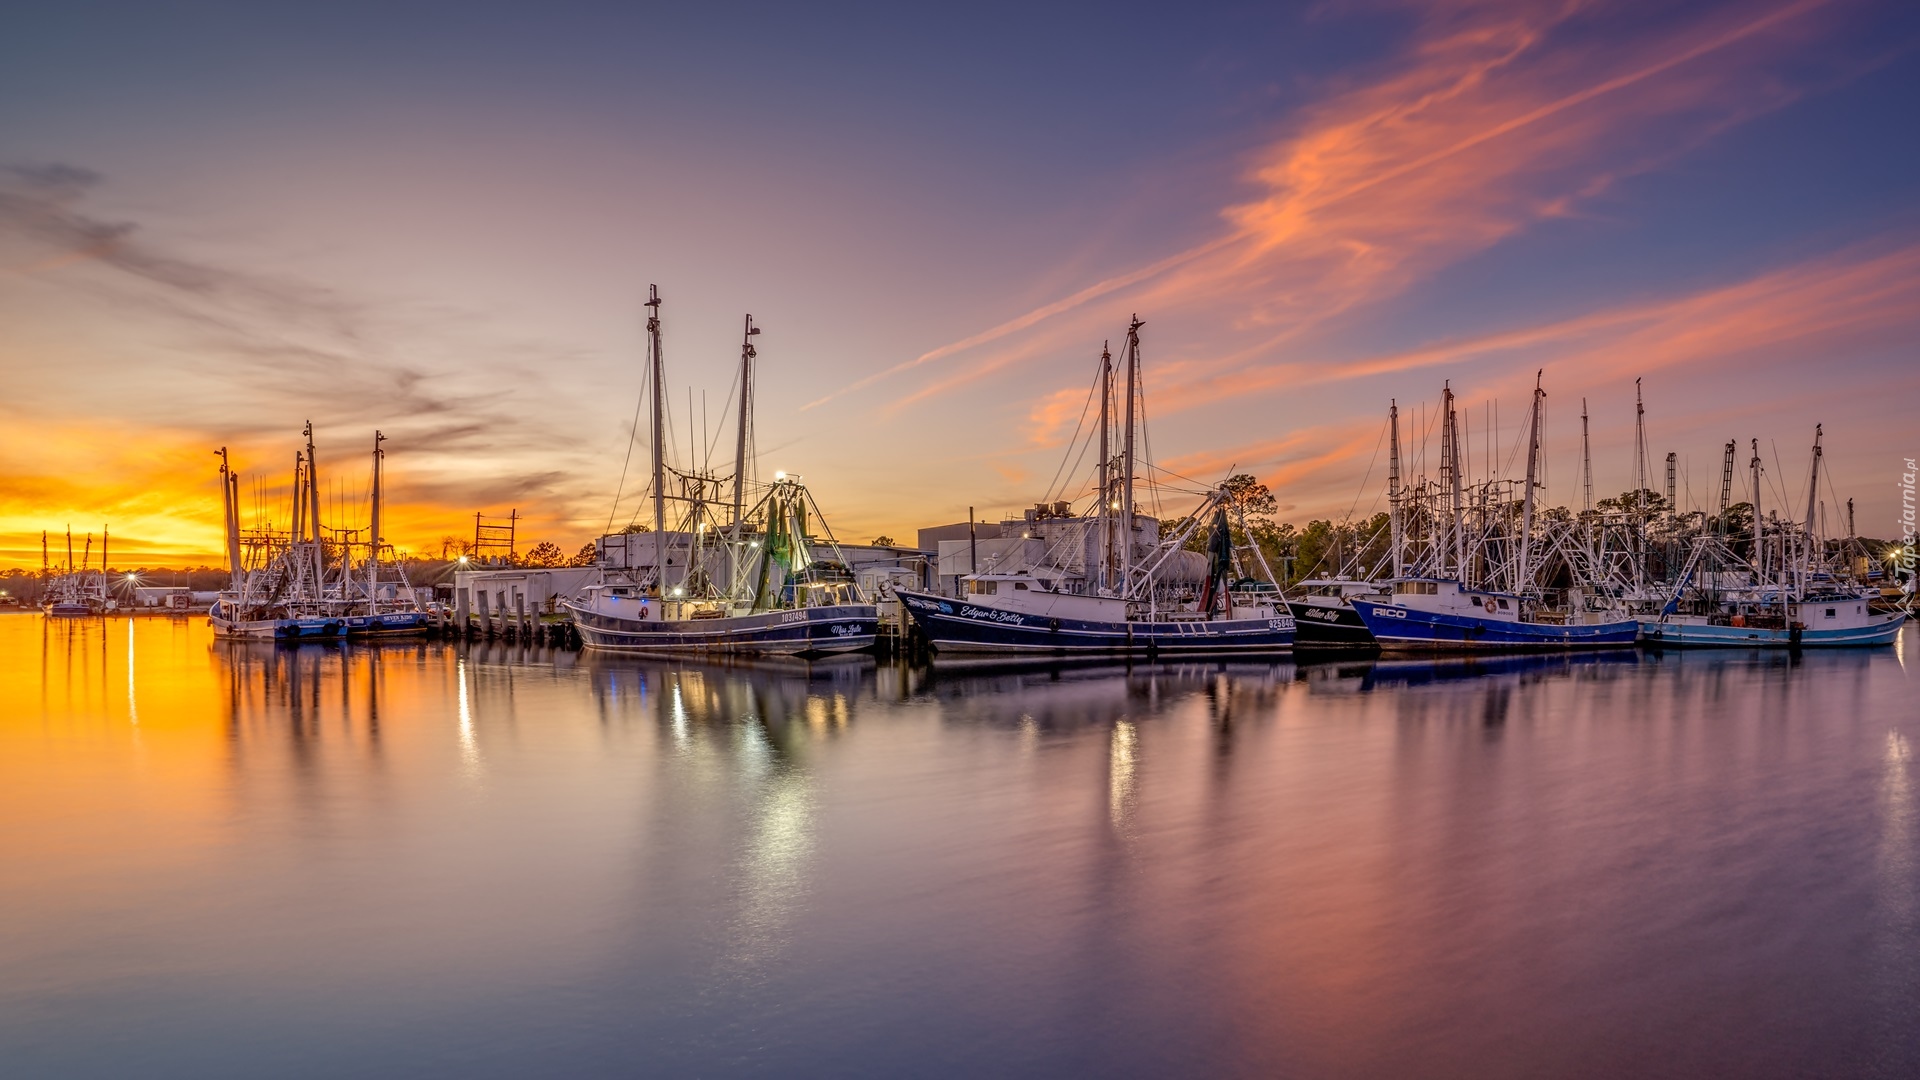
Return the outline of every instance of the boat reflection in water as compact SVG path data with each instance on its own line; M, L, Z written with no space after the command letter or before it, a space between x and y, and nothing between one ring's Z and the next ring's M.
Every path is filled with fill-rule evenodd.
M1402 1076L1503 1075L1915 1075L1920 1059L1911 1003L1920 999L1920 778L1908 640L1889 650L1513 656L1417 661L888 665L865 658L699 662L436 642L275 648L213 641L204 621L102 619L51 626L37 616L0 616L0 856L9 900L0 963L0 1059L19 1075L1120 1075Z

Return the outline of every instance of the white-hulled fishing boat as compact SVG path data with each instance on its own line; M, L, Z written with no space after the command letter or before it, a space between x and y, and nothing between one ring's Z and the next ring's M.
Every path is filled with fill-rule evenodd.
M1894 641L1907 617L1906 611L1878 612L1872 608L1873 592L1832 576L1817 566L1817 554L1825 547L1818 539L1816 513L1822 459L1822 429L1816 425L1805 520L1768 521L1760 515L1762 463L1755 439L1750 464L1752 491L1752 560L1740 559L1717 534L1698 537L1670 597L1657 615L1641 620L1642 641L1651 647L1691 647L1800 648L1885 645ZM1704 588L1704 579L1720 585L1730 576L1745 583L1736 588Z

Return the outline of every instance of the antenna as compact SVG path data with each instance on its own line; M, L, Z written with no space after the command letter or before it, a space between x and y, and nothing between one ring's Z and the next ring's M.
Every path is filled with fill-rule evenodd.
M1641 379L1636 377L1636 434L1635 457L1635 505L1640 515L1644 516L1646 510L1645 495L1648 485L1648 464L1644 417L1644 406L1641 389Z
M1583 396L1581 417L1582 423L1582 466L1583 512L1593 510L1592 470L1591 463L1589 424L1587 401Z

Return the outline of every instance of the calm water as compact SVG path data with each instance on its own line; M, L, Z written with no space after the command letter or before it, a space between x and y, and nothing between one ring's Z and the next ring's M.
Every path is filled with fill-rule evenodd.
M0 1075L13 1076L1041 1075L1458 1076L1920 1075L1920 699L1914 630L1895 649L1788 657L1725 653L1444 665L1417 663L908 670L862 661L761 666L681 665L499 647L237 648L213 642L202 619L57 623L0 616Z

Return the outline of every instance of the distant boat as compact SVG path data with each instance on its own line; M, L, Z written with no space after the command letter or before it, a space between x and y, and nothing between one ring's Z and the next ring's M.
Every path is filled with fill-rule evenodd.
M1645 644L1660 647L1699 647L1703 646L1797 648L1888 645L1894 641L1907 617L1905 612L1873 613L1865 596L1849 593L1788 598L1785 604L1764 602L1729 605L1728 613L1712 615L1667 615L1640 623Z
M611 652L668 653L681 652L811 656L865 650L877 641L878 614L841 561L814 559L809 520L821 521L819 509L798 479L781 473L754 507L744 505L750 452L755 325L749 314L743 335L739 387L740 405L730 515L718 520L721 479L698 472L674 473L682 494L669 497L659 295L650 288L648 329L652 422L651 444L654 564L640 579L613 577L587 589L580 599L564 601L586 649ZM686 535L688 554L674 578L669 535ZM671 498L683 505L683 530L667 533L666 502ZM828 548L838 551L828 531Z
M341 638L345 622L327 607L324 595L324 554L319 521L319 491L314 460L312 423L306 426L307 445L304 454L296 453L292 530L281 534L265 528L244 539L240 527L239 476L230 468L225 447L219 450L230 582L209 611L209 622L218 637L295 643ZM246 552L252 550L254 564L248 565Z
M1289 653L1295 644L1296 626L1256 546L1248 546L1268 581L1235 577L1236 552L1227 515L1233 495L1224 487L1206 493L1202 503L1170 536L1162 537L1158 520L1135 511L1136 402L1139 398L1139 330L1143 323L1135 317L1128 328L1121 447L1117 464L1108 433L1115 418L1111 354L1103 350L1098 378L1101 403L1097 473L1089 515L1049 517L1044 523L1049 552L1042 565L964 574L965 596L954 598L904 589L895 590L906 611L937 653L1092 654L1164 655L1168 654ZM1204 584L1196 595L1183 576L1192 561L1204 565ZM1183 549L1204 528L1208 541L1205 557Z
M1800 648L1885 645L1894 641L1907 617L1905 610L1875 611L1876 590L1834 579L1815 564L1815 553L1823 548L1815 531L1823 432L1817 424L1805 520L1775 521L1771 531L1759 513L1762 467L1756 439L1750 464L1753 514L1752 560L1737 557L1717 534L1697 537L1670 597L1657 615L1640 622L1643 642L1656 647L1691 647ZM1701 579L1709 576L1717 585L1729 576L1746 582L1741 588L1702 588ZM1730 484L1734 443L1729 443L1725 474Z
M342 560L329 591L341 620L341 632L349 638L386 638L422 635L437 627L436 618L422 607L401 566L384 564L381 555L388 546L383 537L383 494L384 434L375 430L372 463L367 558L357 574L350 564L353 545L342 543Z
M91 564L92 534L86 535L84 552L77 568L74 559L72 534L69 527L66 536L67 553L65 572L48 580L42 604L45 614L51 617L66 618L100 616L117 610L119 604L112 598L107 582L108 552L108 533L103 527L100 570L93 570ZM46 535L43 531L43 573L47 573Z

